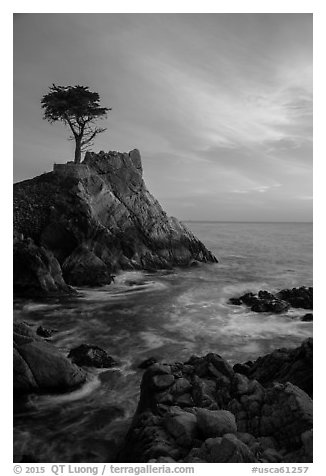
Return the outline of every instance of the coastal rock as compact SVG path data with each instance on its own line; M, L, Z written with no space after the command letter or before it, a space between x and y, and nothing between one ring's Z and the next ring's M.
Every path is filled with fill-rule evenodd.
M261 455L260 461L262 462L273 463L278 463L282 462L282 457L279 452L278 452L274 449L270 448L266 448Z
M29 327L21 323L14 326L14 395L25 394L31 392L62 392L74 389L86 381L86 375L84 371L69 361L56 347L33 334Z
M145 371L142 378L140 400L125 442L118 456L118 462L139 462L158 461L162 458L171 458L177 462L191 463L200 462L307 462L312 460L311 448L312 408L312 400L302 389L288 381L281 383L275 382L276 365L270 367L270 373L268 377L268 366L247 365L249 375L253 367L253 375L246 376L235 372L229 364L219 355L210 353L203 357L192 356L186 363L164 364L154 364ZM288 368L287 375L302 375L299 366L312 376L312 362L309 357L302 367L303 356L310 353L310 339L299 348L286 351ZM264 385L268 382L266 388L255 377L258 368L264 368ZM273 353L260 359L265 363ZM297 378L297 383L306 383L304 379ZM277 366L280 372L284 363Z
M112 277L107 265L91 251L84 246L80 246L74 250L72 254L63 262L62 268L64 279L68 284L76 286L99 286L111 283Z
M312 429L301 434L301 439L303 443L304 449L304 454L305 456L307 461L312 461L313 459L313 433Z
M229 299L229 304L236 305L244 304L250 307L253 312L259 312L282 313L287 311L291 306L296 308L313 309L313 287L300 287L298 288L288 289L282 290L274 295L270 292L261 290L256 294L249 292L237 298L233 297Z
M251 310L255 312L263 312L280 313L285 312L289 309L290 305L286 302L278 299L261 299L256 303L251 306Z
M49 338L52 337L53 333L54 333L57 331L53 329L49 329L42 326L39 326L36 331L37 335L45 338Z
M52 252L41 246L37 246L31 238L24 239L23 237L14 240L13 255L13 281L14 293L18 295L39 296L48 295L71 294L75 292L70 286L66 284L63 278L60 264L54 256Z
M19 245L16 250L15 267L15 290L27 292L34 287L49 292L58 288L67 293L69 289L62 277L61 267L66 281L75 285L99 285L109 283L111 279L111 273L121 269L169 269L174 266L189 266L196 262L218 262L215 258L205 247L186 227L175 218L167 216L156 199L148 192L142 177L142 168L140 155L138 149L128 153L111 152L98 154L87 152L83 163L79 165L63 164L54 171L14 185L14 228L17 237L23 235L33 240L34 245ZM41 285L39 275L46 275L46 271L48 276Z
M68 358L75 364L79 366L95 367L100 368L109 368L117 364L117 363L113 358L108 355L106 351L97 346L85 344L82 344L77 347L69 351Z
M230 412L225 410L218 410L214 411L202 408L198 408L196 412L197 419L198 423L198 427L201 433L205 439L208 438L222 436L227 433L236 433L237 427L234 415Z
M251 463L257 461L250 449L233 434L225 434L221 440L217 439L215 440L214 444L211 444L209 453L206 457L207 461L213 463Z
M197 425L197 420L195 415L191 413L183 411L177 411L174 413L168 413L164 419L163 424L168 433L172 435L178 445L182 447L189 447L197 435L198 430Z
M313 315L312 313L308 313L304 315L301 319L301 321L305 322L309 322L313 321Z
M230 304L237 305L245 304L250 307L252 311L257 312L263 312L280 313L285 312L290 308L290 304L284 300L279 299L272 294L266 291L259 291L258 294L250 293L252 292L246 293L238 298L230 298L229 301Z
M271 385L275 381L282 383L290 382L302 389L312 397L313 391L313 377L312 373L313 353L313 339L309 338L304 341L300 347L293 349L288 349L284 348L275 350L271 353L257 359L249 368L245 368L245 372L237 363L234 368L237 372L244 373L247 377L257 380L265 386Z
M174 382L175 379L173 375L169 374L163 374L161 375L154 375L152 381L156 389L160 390L164 390L171 386Z
M287 289L280 291L277 295L280 299L284 300L290 303L292 307L297 308L309 309L313 309L313 287L306 287L302 286L297 288Z
M233 305L237 305L238 306L242 304L242 300L239 298L235 298L231 297L229 300L229 303Z
M155 357L151 357L147 359L146 359L139 364L138 367L140 369L146 369L155 363L159 362L158 361Z

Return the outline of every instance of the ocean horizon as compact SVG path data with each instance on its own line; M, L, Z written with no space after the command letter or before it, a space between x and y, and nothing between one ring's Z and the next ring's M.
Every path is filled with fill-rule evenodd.
M108 424L97 432L99 438L117 438L123 422L128 423L136 408L142 372L137 367L140 362L152 357L169 362L185 361L193 355L204 355L210 352L218 353L232 364L257 358L280 347L293 348L312 335L312 322L301 322L305 309L292 309L280 314L256 313L244 306L229 305L228 299L250 291L268 290L272 292L287 288L312 285L312 226L308 223L255 224L246 222L220 223L192 221L186 225L215 255L220 262L151 273L144 271L123 271L118 273L113 284L97 288L78 288L79 296L52 300L16 299L14 314L16 321L26 321L35 325L59 329L52 339L54 344L64 352L85 342L97 345L105 350L120 363L115 369L104 372L90 370L90 383L81 390L65 395L33 395L26 409L19 408L15 416L15 454L22 454L22 450L39 455L41 461L74 461L82 450L85 439L85 428L96 427L99 414L105 409L110 416ZM102 460L99 453L94 459ZM84 415L82 422L79 415Z

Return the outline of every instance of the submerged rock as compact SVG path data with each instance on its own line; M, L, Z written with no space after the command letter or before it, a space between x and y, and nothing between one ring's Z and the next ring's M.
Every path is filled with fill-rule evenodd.
M77 347L73 349L71 349L67 357L72 360L73 363L80 366L84 366L102 368L109 368L117 364L117 363L113 358L109 356L107 352L97 346L85 344L82 344Z
M36 336L29 326L20 323L14 326L14 364L13 368L14 380L14 395L24 394L32 392L65 392L73 389L86 381L86 373L81 369L75 365L68 359L53 345Z
M94 286L111 283L112 275L116 270L144 269L148 270L169 269L174 266L189 266L196 262L217 262L216 258L205 247L185 226L175 218L167 216L156 199L147 191L142 175L142 167L139 151L134 150L129 153L87 153L82 165L62 164L54 171L14 185L14 228L17 236L23 235L33 240L34 245L19 245L16 251L15 266L15 290L27 292L40 288L46 293L59 289L68 292L69 288L66 284ZM44 278L40 285L41 274Z
M301 319L301 321L305 322L309 322L313 321L313 315L312 313L308 313L304 315Z
M42 336L40 337L48 338L52 337L53 333L54 333L57 331L53 329L49 329L42 326L39 326L36 331L37 335Z

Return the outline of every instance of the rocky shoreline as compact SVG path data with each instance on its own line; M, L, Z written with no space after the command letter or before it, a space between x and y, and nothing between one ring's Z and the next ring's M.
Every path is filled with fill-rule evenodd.
M268 312L277 314L286 312L291 308L299 308L307 310L313 310L313 288L302 286L296 288L288 289L284 289L274 294L271 293L265 290L261 290L257 293L248 292L239 297L233 297L229 299L229 304L238 306L245 305L249 307L251 311L259 313ZM312 321L313 317L312 313L307 313L302 318L303 321Z
M116 462L182 462L186 463L205 462L312 462L312 373L313 341L310 337L295 349L278 349L256 360L232 366L218 354L211 353L202 357L192 356L187 362L157 362L153 359L149 359L138 367L145 368L141 383L141 393L136 412L122 445L113 458ZM49 336L52 331L42 328L35 329L26 323L15 323L14 328L14 396L19 397L32 393L69 392L84 384L87 379L89 367L109 368L118 363L99 347L84 344L72 349L66 357L42 335Z
M57 164L51 172L14 185L14 294L22 297L58 296L76 294L75 286L99 286L110 284L118 270L154 270L205 263L217 263L215 256L177 219L167 216L157 201L148 191L143 180L141 157L137 149L126 153L111 152L87 153L83 164ZM111 451L110 462L181 462L185 463L206 462L210 463L231 462L312 462L312 370L313 340L308 338L296 349L278 349L253 361L231 365L216 353L192 357L186 362L157 362L154 358L148 359L138 367L144 369L138 406L122 446ZM50 341L54 330L42 327L36 328L25 322L15 322L14 327L14 397L18 400L32 394L72 392L86 383L92 368L99 369L119 366L115 359L95 344L83 343L65 355ZM230 299L229 305L248 306L253 312L286 313L291 307L312 310L313 288L301 287L272 293L263 290ZM302 317L302 321L312 321L312 312Z
M158 202L147 190L142 175L142 165L139 151L135 149L127 153L111 152L87 153L82 164L58 164L54 166L54 171L14 185L14 291L16 295L38 296L73 293L73 286L99 286L112 283L114 273L120 270L145 270L170 269L175 266L190 266L197 262L217 263L217 259L183 224L173 217L168 217Z
M202 357L192 357L185 363L154 363L145 372L142 379L140 400L130 429L118 458L119 462L151 462L166 463L173 462L194 463L198 462L223 463L260 462L269 463L292 462L312 462L312 399L299 385L312 392L312 339L307 339L299 348L292 350L280 349L257 360L245 376L239 363L232 368L221 356L212 353Z

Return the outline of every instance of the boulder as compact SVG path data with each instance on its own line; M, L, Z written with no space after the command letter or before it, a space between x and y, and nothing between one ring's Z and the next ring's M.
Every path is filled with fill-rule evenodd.
M13 382L14 394L20 394L32 392L38 390L38 384L35 379L32 372L27 363L19 353L17 349L14 346L13 351Z
M221 440L222 441L216 441L216 444L212 445L208 457L208 461L214 463L252 463L257 461L250 449L233 434L225 434Z
M48 338L52 337L53 333L57 332L53 329L49 329L42 326L39 326L36 331L37 335L42 336L40 337Z
M305 369L306 375L312 374L312 361L308 359L305 365L301 365L306 356L310 355L312 348L309 340L294 350L285 349L277 365L272 365L268 377L268 368L264 366L265 386L252 376L236 373L222 357L217 354L208 354L203 357L192 356L186 363L177 362L172 364L156 363L150 366L143 374L140 398L127 438L118 458L118 462L147 462L153 459L157 462L162 458L171 458L177 462L189 463L212 462L308 462L312 460L311 451L312 401L304 391L289 382L281 383L274 382L273 372L281 371L285 364L291 364L284 375L303 376L301 370ZM249 361L245 363L249 374L252 368L257 370L256 363ZM269 355L260 360L270 359Z
M313 287L299 287L301 288L286 289L279 292L274 295L266 290L261 290L256 294L249 292L239 297L233 297L229 299L229 304L238 305L244 304L250 307L253 312L261 312L282 313L287 311L291 306L296 308L313 309Z
M290 306L287 302L277 299L260 299L260 300L251 306L251 310L255 312L268 312L277 314L278 313L282 313L287 311L290 307Z
M313 315L312 313L309 313L305 314L303 317L302 315L301 321L305 322L309 322L313 321Z
M192 386L189 380L185 378L177 378L174 383L174 385L172 391L174 395L182 395L192 390Z
M313 460L313 430L311 429L312 430L308 430L301 434L301 438L304 448L304 453L307 461L312 462Z
M274 463L280 463L283 461L283 457L282 456L279 452L274 449L270 448L266 448L261 455L260 460L261 462Z
M111 271L102 260L84 246L79 246L63 263L62 268L64 277L67 283L76 286L99 286L111 283L112 279Z
M202 408L198 408L196 411L197 420L198 424L198 428L200 432L204 439L213 437L217 437L222 436L227 433L237 433L237 427L234 415L230 412L225 410L216 410L214 411Z
M69 361L55 346L40 339L20 334L16 325L14 335L14 394L25 394L31 392L51 392L68 391L73 389L86 381L86 373L81 369Z
M68 355L68 358L71 359L74 364L81 366L93 367L102 368L109 368L115 366L117 363L113 358L109 356L107 352L95 345L82 344L77 347L73 349L71 349Z
M141 362L138 366L138 368L142 369L146 369L152 365L158 362L158 361L155 357L151 357Z
M230 304L239 306L240 305L242 304L242 300L239 298L230 298L228 301Z
M173 384L175 379L173 375L171 374L160 374L158 375L154 375L152 379L153 384L156 389L160 391L163 390L167 389L169 387Z
M298 308L309 309L313 309L313 287L306 287L302 286L297 288L287 289L281 290L277 295L280 299L285 300L290 303L292 307Z
M275 381L283 383L288 381L304 390L308 395L312 396L313 392L313 375L312 371L313 357L313 342L312 338L308 338L303 342L301 346L295 349L288 349L284 348L275 350L271 353L257 359L249 368L245 367L234 366L234 369L245 374L249 378L257 380L265 386L269 386Z
M15 295L32 296L56 295L65 294L73 294L75 291L65 281L62 275L61 266L50 250L48 250L41 246L37 246L31 238L21 238L14 241L13 256L13 284Z
M179 446L183 447L189 447L197 435L198 430L197 427L197 420L196 416L191 413L186 412L182 411L179 411L175 413L168 413L164 419L163 424L165 428L173 437L176 441Z

